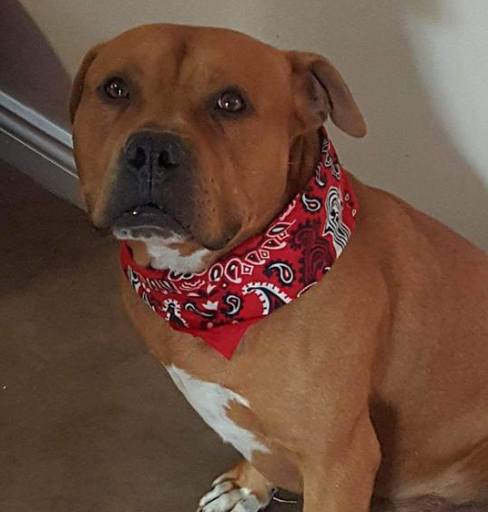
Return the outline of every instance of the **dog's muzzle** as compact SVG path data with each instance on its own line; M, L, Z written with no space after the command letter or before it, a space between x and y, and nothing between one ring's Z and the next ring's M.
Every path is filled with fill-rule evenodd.
M176 233L184 236L192 221L191 180L192 171L191 152L186 142L179 136L173 133L144 130L130 135L121 153L117 173L111 191L106 213L107 223L119 238L148 238L153 234L160 236L169 236Z

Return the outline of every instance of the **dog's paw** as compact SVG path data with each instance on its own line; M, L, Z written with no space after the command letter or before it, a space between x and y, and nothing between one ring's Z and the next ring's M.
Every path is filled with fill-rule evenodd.
M266 508L269 504L272 497L272 492L270 492L268 497L264 500L258 498L250 489L238 487L233 480L227 479L227 475L223 475L215 480L212 484L212 489L201 498L199 505L198 512L257 512Z

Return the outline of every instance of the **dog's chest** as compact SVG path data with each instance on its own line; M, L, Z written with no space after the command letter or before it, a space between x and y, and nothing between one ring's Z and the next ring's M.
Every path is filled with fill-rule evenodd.
M256 438L253 433L241 427L231 420L228 415L229 407L233 402L247 408L251 408L248 400L240 395L218 384L197 379L193 377L185 371L174 366L166 367L173 381L192 406L209 426L220 435L223 440L233 445L247 460L251 460L254 451L269 452L268 448Z

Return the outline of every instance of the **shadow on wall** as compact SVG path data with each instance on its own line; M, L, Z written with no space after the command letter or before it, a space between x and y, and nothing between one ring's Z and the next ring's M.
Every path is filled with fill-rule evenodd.
M0 90L10 95L27 106L36 110L55 123L65 128L69 127L67 112L68 99L71 80L56 54L34 21L17 0L1 0L0 33Z
M307 8L297 16L296 2L292 0L281 0L279 10L266 2L261 18L270 24L262 27L260 31L271 43L287 48L296 46L299 40L301 48L321 52L329 56L345 76L367 119L369 128L368 136L361 141L353 140L333 130L344 162L360 179L391 191L449 225L482 247L488 247L488 231L487 193L482 177L486 169L475 169L468 163L456 141L447 133L430 100L430 94L435 94L435 84L426 83L415 63L413 53L405 27L405 17L410 16L423 23L448 27L456 21L441 0L403 2L387 0L376 0L372 2L358 2L354 0L329 1L315 0L307 3Z

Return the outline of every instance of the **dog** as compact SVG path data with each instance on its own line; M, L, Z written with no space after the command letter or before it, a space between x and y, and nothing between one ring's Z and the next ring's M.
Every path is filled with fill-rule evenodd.
M364 184L343 168L322 125L329 118L339 129L356 138L367 134L364 118L338 70L324 57L311 53L279 50L238 32L223 29L156 24L135 28L88 51L74 80L70 106L76 161L88 213L95 227L112 231L122 244L122 295L128 314L154 354L201 417L243 455L243 462L215 480L198 505L203 512L258 511L267 507L277 487L303 495L304 511L369 511L372 498L406 504L427 497L457 504L488 502L488 267L486 254L446 227L392 195Z

